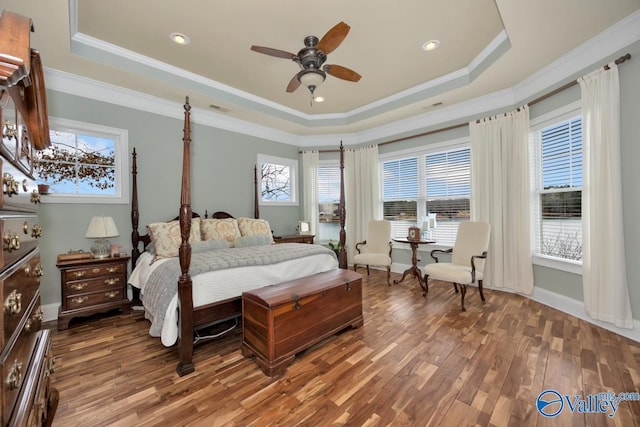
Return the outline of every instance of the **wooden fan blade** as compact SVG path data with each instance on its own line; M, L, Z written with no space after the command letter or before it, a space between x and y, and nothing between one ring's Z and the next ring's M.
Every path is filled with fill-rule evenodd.
M298 74L295 74L289 83L287 87L286 92L290 93L295 91L301 84L300 80L298 78Z
M347 35L350 29L350 26L343 22L339 22L324 35L317 46L319 50L323 51L327 55L334 50L340 45Z
M257 52L276 57L293 60L296 56L295 54L281 50L267 47L253 45L250 49Z
M323 69L326 73L335 77L341 79L354 82L358 82L361 78L361 75L354 71L348 68L338 65L334 65L336 64L330 65L328 64L323 67Z

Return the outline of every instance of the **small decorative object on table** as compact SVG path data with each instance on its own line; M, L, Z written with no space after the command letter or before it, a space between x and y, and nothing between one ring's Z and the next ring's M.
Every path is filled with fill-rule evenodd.
M420 240L421 234L420 228L416 227L409 227L408 232L408 237L406 237L410 240Z
M298 226L298 233L301 235L310 235L311 233L310 222L308 221L299 221Z

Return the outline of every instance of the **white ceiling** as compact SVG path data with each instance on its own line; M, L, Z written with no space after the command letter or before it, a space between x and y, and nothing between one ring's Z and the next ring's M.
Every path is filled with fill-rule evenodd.
M578 52L587 60L596 61L611 51L585 53L587 44L594 45L603 32L632 18L636 24L640 0L403 0L399 2L376 0L326 0L318 4L296 0L259 1L169 0L3 0L3 8L31 17L35 27L31 45L40 50L47 73L68 73L179 104L187 94L193 107L217 120L249 124L285 134L311 138L329 134L359 135L375 129L385 129L390 136L401 122L430 116L447 116L449 107L500 94L528 81L531 94L537 89L532 80ZM352 28L342 44L328 55L327 64L340 64L363 75L359 83L348 82L329 76L316 92L327 100L311 105L310 93L302 86L294 93L285 93L288 82L299 69L295 62L250 51L252 44L298 53L307 35L320 37L341 20ZM181 47L168 39L171 32L185 33L192 42ZM422 51L421 45L430 38L440 40L440 47L432 52Z

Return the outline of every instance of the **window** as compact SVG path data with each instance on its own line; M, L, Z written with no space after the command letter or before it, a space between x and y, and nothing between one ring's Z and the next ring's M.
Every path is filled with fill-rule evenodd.
M381 166L383 205L383 217L392 222L392 237L406 237L408 228L417 225L422 228L422 218L429 214L436 214L436 227L433 236L439 245L452 246L455 242L458 224L470 219L470 149L467 142L454 141L436 145L432 148L408 153L401 157L382 161Z
M582 149L581 118L578 111L573 110L542 122L533 128L532 137L532 173L534 188L532 220L534 224L534 253L541 256L577 262L582 261L582 217L581 213L582 167Z
M319 164L317 174L319 220L318 241L322 243L326 243L330 240L339 241L340 222L339 213L340 189L340 169L338 164Z
M259 204L264 205L298 205L297 198L297 160L281 158L258 154L258 162L260 173L260 186L261 194L259 200Z
M43 202L88 203L129 203L128 188L128 150L127 131L91 124L61 119L50 118L50 147L38 153L36 176L37 183L49 185L49 196L41 198Z

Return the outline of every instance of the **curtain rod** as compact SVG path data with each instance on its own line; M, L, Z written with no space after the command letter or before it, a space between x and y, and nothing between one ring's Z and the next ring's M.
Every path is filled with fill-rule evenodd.
M429 135L468 126L468 122L458 124L424 132L379 143L378 146L381 146L406 140ZM573 80L564 85L527 103L530 106L538 103L567 89L578 84L577 80ZM631 55L627 53L614 61L616 65L621 64L630 59ZM326 153L337 152L340 150L334 149L328 150L318 150L319 153ZM605 64L604 67L607 71L609 68L608 64ZM302 151L298 152L302 154Z

